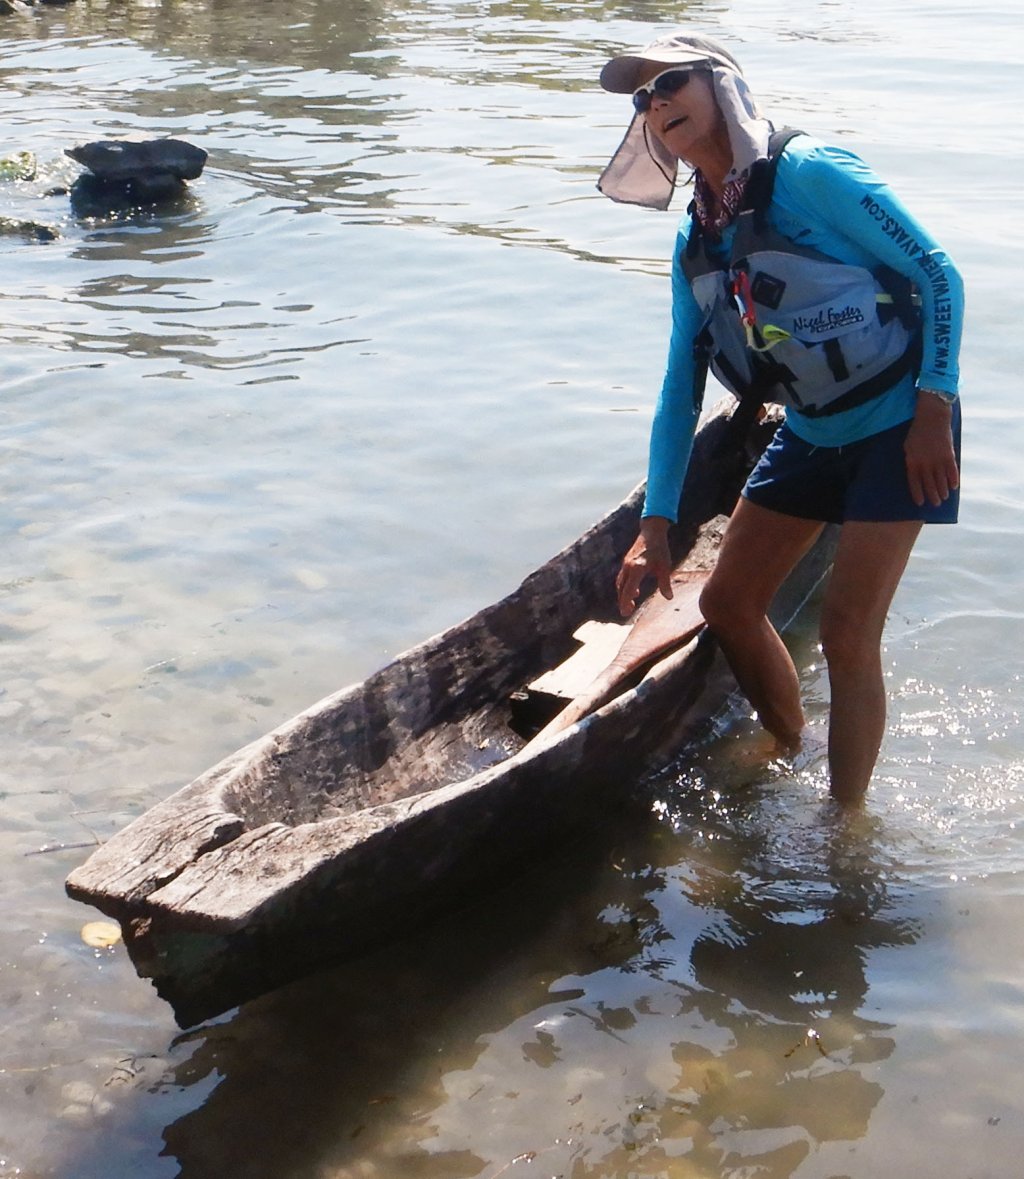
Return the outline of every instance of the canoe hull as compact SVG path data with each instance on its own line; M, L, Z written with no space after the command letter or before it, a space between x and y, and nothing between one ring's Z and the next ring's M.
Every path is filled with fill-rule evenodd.
M509 688L563 657L582 616L610 608L612 572L635 534L640 498L638 492L496 606L406 654L369 681L326 700L210 771L103 846L68 880L68 892L120 921L129 954L140 976L149 977L185 1028L260 994L403 936L548 856L630 797L630 789L642 775L674 758L735 688L707 632L662 661L641 682L545 744L503 736ZM480 769L345 813L296 801L275 820L272 795L331 778L320 746L350 740L361 717L382 712L366 700L387 699L392 710L377 744L394 744L396 734L428 764L441 758L426 737L452 701L477 692L495 696L495 709L469 712L458 721L469 748L480 745ZM715 419L699 438L690 472L700 489L686 498L691 514L683 534L735 497L738 473L716 465ZM773 608L776 624L784 628L828 570L835 542L829 529L783 587ZM303 756L302 771L282 784L282 766ZM511 651L538 648L509 673ZM484 670L468 667L481 650L492 654ZM594 579L592 592L584 584L583 569ZM363 775L372 784L375 762Z

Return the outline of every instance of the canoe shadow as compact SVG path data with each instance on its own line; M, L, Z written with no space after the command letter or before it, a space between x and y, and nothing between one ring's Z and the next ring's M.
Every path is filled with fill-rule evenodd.
M452 1045L467 1046L456 1067L471 1068L488 1036L529 1011L583 996L581 990L558 992L550 984L561 975L624 965L662 932L654 914L612 934L600 916L609 887L616 890L615 902L630 904L632 892L639 911L651 880L626 881L613 865L618 840L641 827L649 813L627 804L615 824L586 831L558 859L514 880L502 890L436 923L419 935L354 962L292 984L243 1006L225 1020L182 1034L175 1045L192 1049L166 1081L188 1088L221 1077L205 1102L164 1128L165 1153L178 1159L181 1179L230 1175L258 1179L313 1173L327 1158L340 1175L349 1156L365 1156L381 1115L420 1118L445 1100L438 1063L440 1053L451 1068ZM429 1156L439 1175L477 1174L464 1160L442 1154Z

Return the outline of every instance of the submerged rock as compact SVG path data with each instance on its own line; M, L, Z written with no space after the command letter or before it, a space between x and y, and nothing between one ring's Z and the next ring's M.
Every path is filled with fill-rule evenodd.
M0 159L0 180L35 180L37 170L36 159L33 153L29 151L19 151Z
M74 187L88 195L90 203L110 198L114 205L128 203L141 204L158 202L176 196L183 191L186 181L200 176L208 156L205 151L183 140L167 138L151 140L108 140L92 142L66 149L65 154L86 167L91 175L83 175Z
M0 216L0 236L20 237L29 241L46 242L57 240L60 235L57 229L51 226L32 221Z

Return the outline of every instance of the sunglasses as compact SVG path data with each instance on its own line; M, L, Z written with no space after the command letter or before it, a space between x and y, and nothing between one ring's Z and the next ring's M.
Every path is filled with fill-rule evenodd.
M691 66L687 68L672 68L661 73L635 91L632 97L635 110L639 113L645 113L650 109L654 98L669 99L688 84L695 71Z

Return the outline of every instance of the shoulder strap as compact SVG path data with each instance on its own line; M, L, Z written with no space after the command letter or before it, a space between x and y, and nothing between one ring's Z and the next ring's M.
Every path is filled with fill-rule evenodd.
M792 139L804 133L797 129L785 127L771 132L768 144L768 156L756 161L752 167L744 195L742 210L752 210L755 231L760 232L765 228L767 211L772 197L779 161L785 148Z
M794 138L805 133L797 129L785 127L771 132L767 147L768 155L755 161L751 168L739 212L752 211L754 231L761 234L767 227L767 210L771 200L779 161L786 146ZM703 231L695 214L695 202L691 201L688 210L691 216L691 224L685 251L680 258L684 271L692 282L692 264L704 244Z
M685 258L691 260L695 258L703 240L703 231L696 215L696 201L692 199L687 208L690 218L690 227L685 250Z

